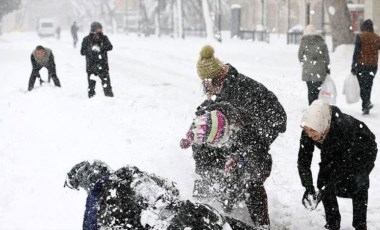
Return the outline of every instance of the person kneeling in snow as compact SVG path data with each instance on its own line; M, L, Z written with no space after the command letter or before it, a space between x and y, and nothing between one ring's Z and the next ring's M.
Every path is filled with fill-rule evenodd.
M229 217L223 217L216 210L209 206L188 201L183 201L179 199L179 192L174 183L155 175L144 172L133 166L126 166L116 171L112 171L104 162L96 160L92 163L85 161L78 163L68 172L65 184L68 188L80 190L79 188L85 189L88 193L83 225L83 229L87 230L106 229L163 230L192 229L213 230L232 229L239 230L254 229L244 223Z
M92 22L91 27L90 34L83 38L81 50L81 55L86 56L86 67L88 78L88 97L90 98L94 96L95 94L96 78L99 77L101 81L105 96L112 97L114 96L112 89L111 84L109 73L109 69L107 52L113 49L113 47L109 40L107 36L103 34L102 25L98 22Z
M54 83L56 87L61 87L61 85L56 73L56 67L53 54L51 49L38 45L31 55L32 69L33 67L32 72L29 81L28 87L28 91L31 91L34 87L35 81L38 77L40 80L41 85L43 82L39 73L41 69L41 68L46 67L48 71L48 82L52 78Z
M270 155L260 154L261 152L265 152L260 145L244 145L243 124L237 110L228 104L222 103L216 103L209 107L211 111L206 110L195 118L190 129L186 134L186 138L181 140L180 146L187 149L191 144L195 150L207 146L207 151L203 150L203 155L198 155L192 154L196 162L196 173L200 175L201 179L195 181L193 197L205 198L209 197L214 198L223 205L224 211L228 213L240 202L244 200L252 220L255 226L261 229L269 229L269 218L267 206L267 198L263 183L270 176L272 162Z
M378 150L374 135L364 123L348 115L343 113L335 106L329 105L321 100L316 100L306 109L303 115L301 125L303 129L300 140L300 145L298 159L298 169L302 184L306 189L302 201L306 208L315 209L321 199L325 210L325 215L327 223L325 227L332 230L339 230L341 218L337 201L337 197L351 198L353 202L353 227L357 230L367 230L366 220L368 200L369 175L373 168ZM312 174L310 168L315 146L321 150L321 157L320 168L318 176L317 186L320 192L319 194L314 190Z

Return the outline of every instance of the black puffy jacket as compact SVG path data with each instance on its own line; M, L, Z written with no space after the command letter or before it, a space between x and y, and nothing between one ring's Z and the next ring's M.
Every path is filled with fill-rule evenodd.
M275 95L260 83L239 73L235 68L228 64L228 75L219 94L217 94L215 100L207 100L198 107L196 114L198 115L207 110L214 110L216 105L225 104L235 109L234 113L237 113L238 117L242 126L237 137L235 144L230 149L216 148L205 145L193 145L193 154L196 164L198 170L209 169L215 167L220 168L224 167L225 159L226 155L235 152L239 153L243 155L248 166L256 167L264 161L268 165L264 168L271 167L271 160L268 153L270 144L277 138L278 134L286 131L287 116L282 106Z
M318 177L317 187L321 189L325 186L335 186L338 196L347 197L351 197L353 191L360 186L369 187L369 174L373 168L377 153L377 145L375 140L375 136L364 123L356 119L349 115L342 113L336 106L331 106L331 113L332 115L330 128L328 133L322 144L314 141L302 130L298 159L298 169L302 184L305 188L309 188L313 186L312 174L310 169L315 145L321 150L321 156L320 169Z
M102 34L97 35L91 32L89 35L83 38L81 50L81 55L86 56L86 69L88 74L97 74L100 72L109 70L107 52L113 49L113 47L109 40L107 36ZM93 50L94 46L98 46L101 50L99 52Z

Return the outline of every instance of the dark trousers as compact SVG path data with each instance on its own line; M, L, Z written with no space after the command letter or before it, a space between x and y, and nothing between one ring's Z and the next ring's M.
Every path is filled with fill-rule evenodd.
M372 67L360 65L358 66L357 67L357 77L359 82L360 88L360 94L362 101L362 108L365 109L369 109L368 107L370 106L371 102L371 92L374 78L377 72L377 67Z
M105 71L98 73L98 75L97 75L90 73L88 73L88 85L89 83L88 90L88 97L90 98L94 96L95 95L95 91L96 81L94 78L95 77L99 77L101 81L102 86L104 91L105 96L112 97L114 96L112 89L110 78L108 71Z
M270 222L268 210L268 200L266 191L262 182L254 182L256 183L251 183L247 191L248 195L245 200L250 216L254 224L260 226L265 226L265 225L269 226Z
M52 79L56 87L61 87L61 85L56 73L56 69L54 64L53 66L45 67L48 69L48 73L49 81L50 83L50 79ZM35 85L36 78L41 78L39 72L42 67L34 69L33 69L29 80L28 89L30 92L34 87L34 83Z
M322 194L322 202L324 206L327 225L329 229L340 229L340 225L341 217L339 212L339 208L336 194L334 189L330 189L326 187L326 189L322 191L321 196ZM357 189L352 195L353 211L353 221L352 225L354 228L358 228L366 226L367 212L368 194L368 190L365 186Z
M320 89L321 86L323 82L321 81L307 81L308 93L308 97L309 105L315 100L317 100L319 95Z
M75 48L78 41L78 36L77 35L73 35L73 40L74 48Z

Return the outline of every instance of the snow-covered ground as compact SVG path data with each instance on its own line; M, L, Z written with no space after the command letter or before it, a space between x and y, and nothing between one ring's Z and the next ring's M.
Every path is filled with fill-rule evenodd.
M179 141L185 134L194 116L195 107L204 99L200 80L197 75L195 66L200 48L206 44L214 45L218 58L235 66L238 71L259 81L276 94L286 110L288 117L287 132L279 137L272 146L271 152L274 161L272 174L266 183L272 229L321 229L325 223L322 204L312 213L303 208L301 200L304 190L300 182L297 169L298 144L301 130L299 126L302 113L307 106L307 85L301 81L301 70L297 58L298 45L286 45L285 39L273 34L271 44L227 39L221 43L211 42L198 38L177 39L118 35L108 35L115 48L109 53L110 71L115 97L106 99L98 83L95 98L87 99L87 81L85 69L85 58L79 54L79 48L73 49L71 37L67 31L63 31L60 41L53 38L40 39L35 33L10 33L0 37L1 82L0 87L0 229L81 229L86 196L85 191L73 191L63 187L66 174L76 163L89 159L104 160L114 170L126 164L135 165L146 171L166 177L178 183L183 199L190 199L195 175L191 150L180 150ZM380 81L375 77L372 100L375 106L369 116L362 116L360 103L347 105L341 93L344 79L349 73L353 50L353 46L341 46L331 55L332 77L335 81L338 92L337 104L343 111L365 122L376 135L380 137ZM32 92L25 93L31 69L30 54L38 44L51 48L55 56L58 76L63 88L56 88L52 86L40 87L38 83ZM378 163L371 175L371 187L369 191L368 220L368 229L380 229L380 167ZM352 205L350 199L339 199L342 222L342 229L352 229ZM318 171L319 154L315 153L312 167L315 179ZM43 69L42 77L47 79L47 71Z

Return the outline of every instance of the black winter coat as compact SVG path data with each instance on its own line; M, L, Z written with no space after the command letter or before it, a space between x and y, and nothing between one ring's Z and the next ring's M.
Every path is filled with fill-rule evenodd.
M321 159L317 185L320 190L325 186L333 186L338 196L345 197L352 197L352 193L360 186L369 187L369 174L373 168L377 153L377 146L374 135L364 123L348 115L343 113L336 106L331 106L331 112L332 116L330 129L322 144L314 141L308 137L305 131L302 131L300 142L300 146L298 158L298 169L302 184L306 188L313 187L313 181L310 167L312 160L315 145L321 150Z
M279 133L285 132L287 119L285 111L275 95L260 83L239 73L235 68L229 65L228 74L220 93L217 95L215 100L207 100L198 107L197 116L207 110L214 110L216 105L225 104L234 108L242 127L239 132L235 143L231 148L227 149L216 148L205 145L193 145L193 154L198 171L206 168L210 169L214 167L223 168L225 163L225 157L229 154L235 152L243 156L249 172L258 174L254 168L259 169L260 165L270 171L271 159L268 153L270 144L276 139Z
M98 228L105 227L108 229L116 229L120 226L123 230L126 226L130 226L134 229L150 229L152 228L141 226L141 214L143 210L151 208L152 209L156 209L156 203L169 205L178 199L179 191L172 183L153 174L149 174L139 171L138 167L126 166L112 173L102 186L97 203L98 210L96 215Z
M83 38L81 50L81 55L86 56L86 69L88 74L97 74L100 72L109 70L107 52L113 49L113 47L106 35L101 34L97 37L95 33L90 33L89 35ZM97 46L100 48L100 51L94 51L92 47Z
M126 166L111 174L103 183L98 192L97 209L96 217L97 221L97 225L96 229L107 229L111 230L122 229L147 230L152 229L164 229L173 230L190 228L193 229L218 230L223 230L222 226L226 221L235 230L243 230L254 229L242 222L232 218L227 218L223 221L221 215L214 209L209 206L200 204L196 204L189 201L183 201L179 200L179 192L173 183L155 175L140 171L137 167L130 166ZM83 229L89 229L88 227Z

